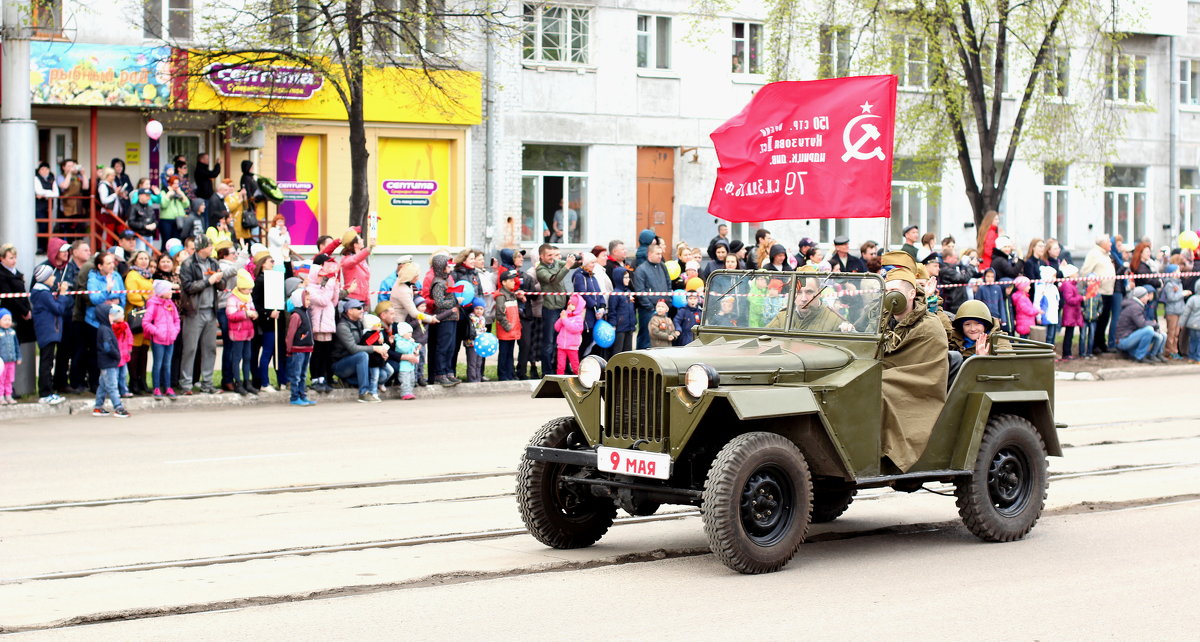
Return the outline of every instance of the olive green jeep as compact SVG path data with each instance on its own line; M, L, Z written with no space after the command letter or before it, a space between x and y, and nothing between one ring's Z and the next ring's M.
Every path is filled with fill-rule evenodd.
M1026 536L1042 512L1047 488L1047 455L1062 456L1053 416L1054 354L1051 345L1011 337L992 355L967 358L949 384L949 391L920 459L903 473L881 457L882 355L888 319L906 309L903 293L886 291L878 275L716 271L708 279L702 320L688 346L620 352L607 361L593 355L583 359L577 376L545 376L533 397L566 399L572 415L550 421L531 439L518 471L517 496L523 520L534 537L552 548L582 548L597 542L612 525L618 507L635 516L653 514L663 503L699 506L710 549L725 565L742 573L777 571L795 555L810 523L830 522L845 511L859 489L885 487L910 493L929 483L953 483L960 516L971 533L986 541L1012 541Z

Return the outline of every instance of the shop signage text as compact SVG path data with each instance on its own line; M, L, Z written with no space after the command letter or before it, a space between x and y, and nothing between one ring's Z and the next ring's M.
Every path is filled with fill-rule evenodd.
M219 95L228 97L302 100L310 99L323 85L323 76L315 70L307 68L244 64L234 65L215 63L207 67L204 75L208 82Z

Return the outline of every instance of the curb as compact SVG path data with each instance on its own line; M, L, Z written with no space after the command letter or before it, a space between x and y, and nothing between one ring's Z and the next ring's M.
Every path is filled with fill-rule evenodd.
M1189 375L1200 374L1200 365L1176 365L1165 368L1146 366L1135 366L1104 368L1099 370L1094 373L1085 371L1078 372L1056 371L1055 376L1056 381L1082 381L1115 380L1172 375Z
M147 396L134 397L125 400L126 408L132 413L144 411L160 412L212 407L247 407L267 404L286 405L291 397L286 391L261 392L257 397L244 397L228 392L212 395L196 394L189 397L180 395L175 401L160 400ZM466 383L451 387L433 385L415 388L414 394L418 400L452 398L520 393L530 395L539 381L526 380L522 381ZM53 406L34 403L22 403L0 409L0 421L11 419L46 417L88 416L94 405L94 401L71 399L66 402ZM310 398L322 403L352 403L357 401L357 391L347 388L334 390L327 394L320 394L309 391ZM381 399L400 401L399 386L392 386L387 392L380 395Z

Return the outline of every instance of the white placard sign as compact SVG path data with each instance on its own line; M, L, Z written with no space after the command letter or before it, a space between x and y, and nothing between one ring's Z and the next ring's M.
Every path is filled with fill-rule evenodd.
M285 309L284 287L285 275L284 271L268 270L263 273L264 281L264 307L269 310L281 310Z

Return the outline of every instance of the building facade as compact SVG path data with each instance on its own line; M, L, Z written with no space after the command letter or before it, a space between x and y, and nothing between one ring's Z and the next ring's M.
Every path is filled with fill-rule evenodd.
M497 46L491 107L494 181L493 212L475 198L470 231L472 243L500 245L514 241L532 248L548 237L574 249L614 240L634 241L639 230L650 227L670 242L708 243L718 222L706 212L718 164L708 133L740 110L766 81L766 6L742 1L720 15L699 17L691 0L596 1L522 4L521 35ZM1054 237L1079 253L1101 232L1166 244L1181 230L1200 228L1200 3L1174 0L1139 3L1137 14L1121 22L1124 34L1109 66L1104 107L1115 111L1122 126L1106 150L1064 165L1019 151L1001 208L1003 226L1022 248L1030 239ZM912 223L941 237L955 236L961 247L973 246L976 233L956 161L948 159L937 181L916 175L899 144L894 165L891 243L899 243L899 230ZM885 239L885 224L880 220L776 221L763 225L791 244L806 236L828 244L836 234L848 234L854 242ZM843 47L853 34L822 38L802 57L799 78L861 73ZM1063 52L1059 73L1066 102L1074 99L1066 89L1089 73L1083 50ZM900 104L921 92L920 74L929 70L924 52L913 52L904 67ZM475 128L475 167L485 167L487 140L483 128ZM734 237L751 240L756 225L734 225ZM1003 98L1006 113L1016 107L1019 88ZM475 173L474 192L485 193L484 175Z

